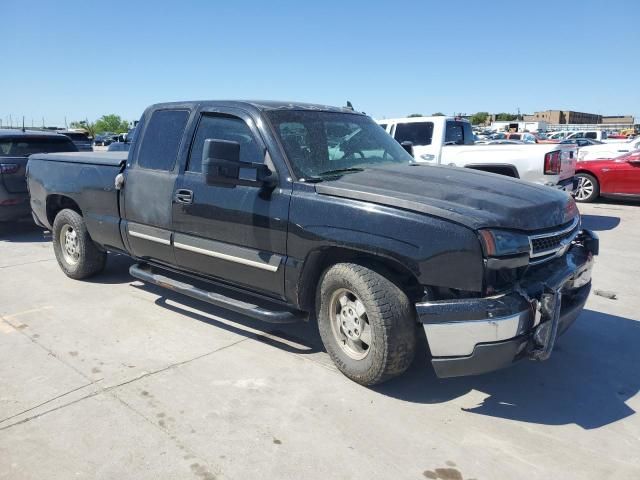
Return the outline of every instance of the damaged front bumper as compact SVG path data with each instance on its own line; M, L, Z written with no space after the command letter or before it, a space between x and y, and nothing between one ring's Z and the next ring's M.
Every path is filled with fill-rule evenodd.
M554 346L556 338L570 326L582 311L591 288L591 274L594 258L598 253L599 242L595 233L584 229L576 238L566 254L561 257L536 267L509 293L493 297L457 299L417 303L416 308L419 321L423 324L429 346L433 357L432 362L436 373L440 378L480 374L503 368L522 358L544 360L549 357Z

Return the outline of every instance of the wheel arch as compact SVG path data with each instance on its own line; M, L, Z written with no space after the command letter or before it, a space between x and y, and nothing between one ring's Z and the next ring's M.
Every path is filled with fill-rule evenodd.
M298 279L297 302L300 308L311 313L313 318L315 312L317 288L325 271L332 266L339 263L354 263L371 269L388 278L399 286L409 297L412 301L419 299L422 295L422 288L416 275L398 261L391 258L346 247L333 246L314 250L308 254L304 263L304 267Z
M506 176L514 178L520 178L519 173L515 165L511 164L470 164L465 166L465 168L473 169Z
M79 215L83 215L82 211L76 201L68 196L59 194L52 194L47 196L46 201L46 214L49 225L53 226L54 219L60 211L64 209L70 209L76 211Z

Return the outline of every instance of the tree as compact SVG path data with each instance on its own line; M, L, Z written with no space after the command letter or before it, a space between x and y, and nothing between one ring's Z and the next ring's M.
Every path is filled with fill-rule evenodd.
M113 114L108 115L104 115L99 119L95 123L95 129L96 133L110 132L115 133L123 133L127 132L129 128L129 124L126 120L122 120L120 116Z
M517 120L517 115L506 113L502 112L504 113L498 113L496 116L496 120L499 121L512 121Z
M409 118L418 117L422 117L423 115L419 113L413 113L408 115Z
M440 112L436 112L431 115L433 116L445 116L444 113Z
M77 129L81 129L85 130L89 137L95 137L96 132L95 123L90 122L87 120L82 120L80 121L72 121L70 124L70 128Z
M486 124L489 114L488 112L478 112L471 116L470 120L473 125L482 125Z

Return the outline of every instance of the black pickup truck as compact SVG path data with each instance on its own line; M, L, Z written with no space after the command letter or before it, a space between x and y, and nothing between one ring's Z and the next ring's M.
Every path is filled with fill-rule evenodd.
M305 319L317 321L325 348L341 372L357 382L370 386L400 374L411 364L423 328L436 372L441 378L493 371L522 358L547 359L557 338L580 314L590 290L593 257L598 251L598 237L583 228L574 200L564 192L488 173L453 167L414 165L411 156L369 117L351 110L317 105L276 102L206 101L157 104L146 109L129 152L32 155L27 174L35 222L53 230L53 247L60 266L69 277L81 279L102 271L108 251L125 253L138 261L129 271L134 277L267 322L284 323Z

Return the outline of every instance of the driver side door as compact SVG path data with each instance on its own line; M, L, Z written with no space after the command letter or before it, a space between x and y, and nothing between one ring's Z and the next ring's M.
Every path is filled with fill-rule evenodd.
M174 251L177 265L194 273L227 283L239 285L269 296L280 298L284 297L284 275L286 255L286 240L290 191L277 187L271 192L256 186L230 186L208 185L202 172L202 155L205 139L214 139L234 141L240 143L240 157L241 161L261 163L269 159L264 143L252 117L242 110L229 108L199 112L199 117L186 164L177 179L173 200ZM271 169L275 169L274 164L268 164Z

